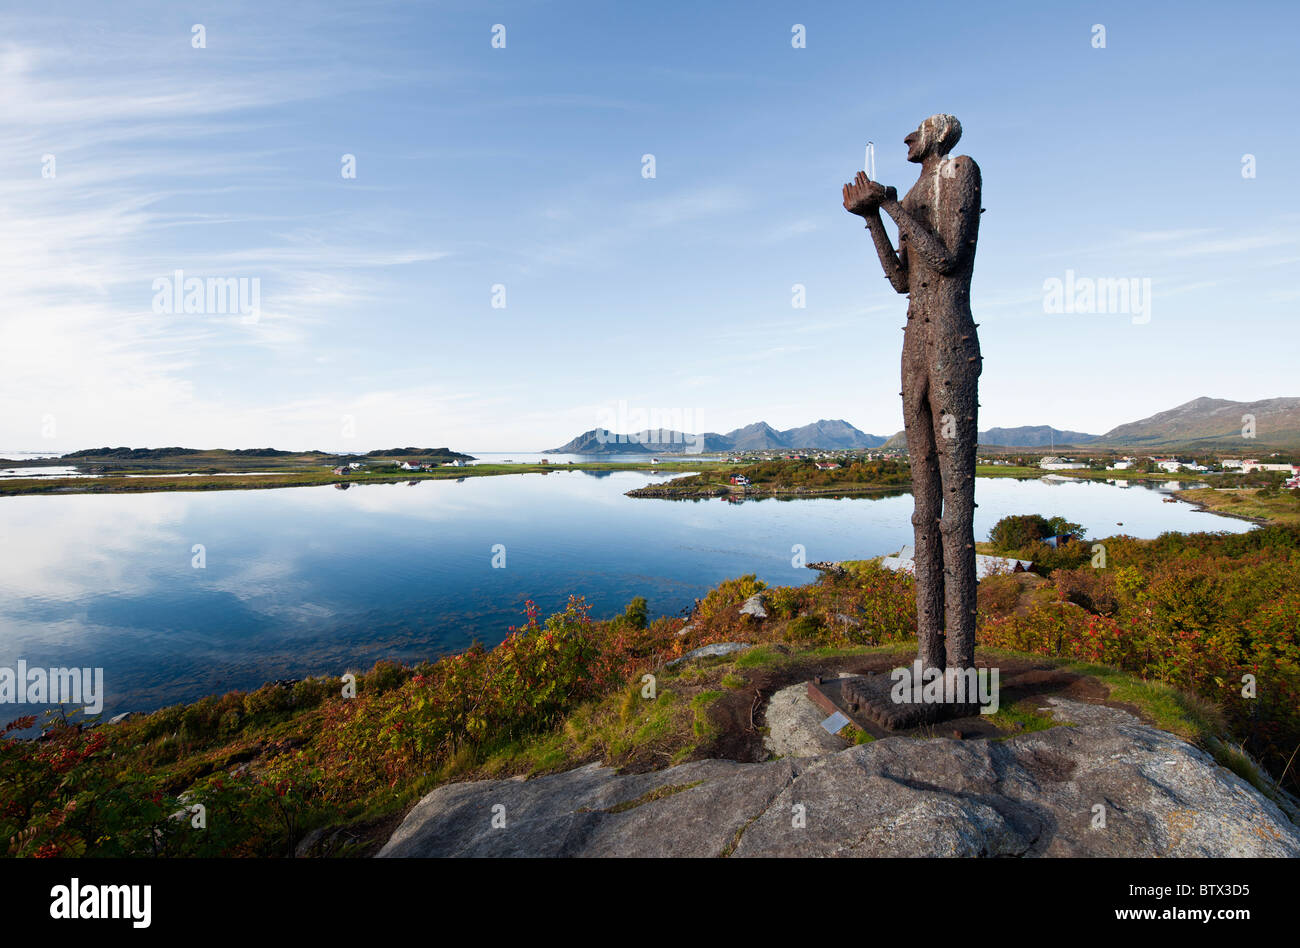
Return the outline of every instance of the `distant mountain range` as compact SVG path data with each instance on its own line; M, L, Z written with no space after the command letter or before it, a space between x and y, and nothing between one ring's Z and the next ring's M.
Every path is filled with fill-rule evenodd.
M1049 426L1025 426L1013 428L994 428L978 433L981 447L995 448L1083 447L1163 451L1186 450L1257 450L1263 446L1300 448L1300 397L1283 397L1246 402L1200 397L1168 410L1137 421L1122 424L1101 435L1056 429ZM906 449L905 433L900 431L886 441L884 449ZM1254 418L1254 438L1243 436L1246 415Z
M1102 436L1040 425L1008 428L992 428L978 433L979 445L983 447L1058 448L1064 446L1076 446L1091 445L1099 441ZM905 431L899 431L888 439L882 447L887 450L905 450L907 445Z
M1141 420L1121 425L1102 435L1100 441L1118 446L1149 447L1158 448L1175 445L1188 447L1225 448L1244 448L1253 445L1300 446L1300 397L1283 397L1246 402L1201 397L1169 410ZM1244 415L1254 419L1254 438L1243 437Z
M1240 450L1287 447L1300 449L1300 398L1284 397L1245 402L1202 397L1149 417L1120 425L1101 435L1060 429L1045 425L990 429L979 432L979 444L986 448L1064 449L1074 447L1126 449L1171 452L1178 450ZM714 433L696 434L662 430L645 431L632 435L613 433L604 428L590 430L551 452L587 455L634 454L735 453L748 451L906 449L906 438L902 430L889 438L865 433L844 420L824 420L782 432L761 421L723 434ZM1254 438L1243 437L1244 416L1254 417Z
M844 420L820 420L811 424L782 431L760 421L724 434L712 433L697 434L658 429L629 434L614 433L603 428L588 430L566 444L545 453L589 455L640 454L710 454L773 450L826 450L878 448L885 443L886 437L864 433Z

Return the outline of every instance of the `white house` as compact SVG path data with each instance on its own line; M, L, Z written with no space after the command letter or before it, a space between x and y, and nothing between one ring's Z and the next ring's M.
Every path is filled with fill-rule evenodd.
M1040 469L1051 470L1078 469L1088 467L1085 463L1075 462L1065 458L1048 456L1041 459L1039 463Z
M1181 470L1197 472L1205 472L1207 468L1194 462L1185 462L1174 459L1161 459L1156 461L1157 467L1169 473L1176 473Z
M1131 469L1133 465L1133 461L1129 460L1120 460L1107 467L1108 470L1127 470Z

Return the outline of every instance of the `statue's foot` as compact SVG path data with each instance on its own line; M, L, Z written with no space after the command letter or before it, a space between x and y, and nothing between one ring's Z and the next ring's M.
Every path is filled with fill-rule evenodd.
M889 674L875 674L844 680L841 691L842 698L850 711L861 715L879 726L889 730L907 730L980 714L978 703L916 700L910 689L900 689Z

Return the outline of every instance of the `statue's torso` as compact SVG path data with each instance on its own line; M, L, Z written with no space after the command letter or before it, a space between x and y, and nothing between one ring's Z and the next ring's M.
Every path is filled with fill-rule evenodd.
M924 173L901 201L904 210L933 234L941 233L935 222L965 214L972 215L968 230L969 251L955 271L945 274L938 271L900 235L900 254L907 269L909 284L909 330L916 322L932 331L973 333L969 298L979 217L978 168L970 180L951 177L952 166L946 161L934 172Z

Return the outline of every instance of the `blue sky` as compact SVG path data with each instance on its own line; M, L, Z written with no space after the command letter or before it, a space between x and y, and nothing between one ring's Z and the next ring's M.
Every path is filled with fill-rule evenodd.
M62 3L0 14L0 274L0 452L127 444L358 450L412 444L482 450L544 450L619 414L719 432L761 419L781 428L839 416L877 435L900 429L898 365L906 303L884 281L862 225L840 208L840 185L860 167L866 140L877 142L876 176L903 191L917 179L900 140L930 113L953 112L966 129L957 150L981 164L985 207L972 296L984 354L980 427L1044 424L1096 433L1202 395L1246 400L1296 394L1300 258L1295 4L959 3L328 3ZM154 312L154 281L179 269L188 277L259 280L258 317ZM1150 279L1150 322L1119 314L1044 313L1044 280L1080 277ZM342 155L356 156L356 179L341 176ZM806 26L806 48L791 47L792 25ZM192 25L204 25L207 48L192 47ZM806 287L806 308L791 307L793 285ZM492 48L493 25L505 25L506 48ZM1106 26L1106 48L1093 48L1093 24ZM642 155L655 155L655 178L642 177ZM505 308L492 308L493 285L505 285ZM1256 178L1242 177L1245 154L1255 156Z

